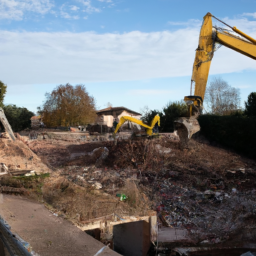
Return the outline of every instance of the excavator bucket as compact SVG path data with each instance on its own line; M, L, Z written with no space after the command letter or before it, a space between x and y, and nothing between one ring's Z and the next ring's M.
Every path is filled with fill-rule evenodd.
M200 131L200 126L198 121L195 117L191 116L193 117L181 117L174 121L175 129L177 132L180 138L181 145L183 148L188 146L188 142L190 138L191 140L192 135L199 131Z

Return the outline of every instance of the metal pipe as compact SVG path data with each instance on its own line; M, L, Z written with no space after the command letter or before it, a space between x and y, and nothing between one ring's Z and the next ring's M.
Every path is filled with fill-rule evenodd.
M235 27L233 27L232 30L244 37L250 41L254 44L256 44L256 40L248 35L244 33Z
M211 15L211 16L220 22L232 29L233 29L231 26L221 20L217 18L213 15Z
M256 40L248 35L241 31L235 27L231 27L231 26L224 22L212 15L212 17L216 19L217 20L230 28L235 32L247 39L254 44L256 44Z

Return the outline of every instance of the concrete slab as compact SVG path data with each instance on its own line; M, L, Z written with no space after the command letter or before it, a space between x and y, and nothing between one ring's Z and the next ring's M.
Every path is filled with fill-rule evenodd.
M20 196L4 195L0 194L0 214L8 223L11 227L12 232L18 234L21 238L30 243L34 251L41 256L75 256L79 255L90 256L95 256L96 254L100 256L116 256L121 255L108 248L104 248L105 245L91 237L63 218L55 216L42 204L28 200L27 198Z
M158 230L158 242L165 243L165 242L169 243L167 242L189 241L189 238L187 237L187 233L186 229L181 229L166 227L162 227L162 228Z

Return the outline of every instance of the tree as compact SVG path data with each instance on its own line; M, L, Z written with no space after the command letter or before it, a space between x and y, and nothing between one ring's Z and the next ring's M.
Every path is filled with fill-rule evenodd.
M3 109L4 104L3 103L6 92L7 87L1 80L0 83L0 107L2 107Z
M245 103L245 114L248 116L256 116L256 92L252 92L248 97L247 103L246 101Z
M143 111L142 109L143 115L141 119L149 124L150 124L155 115L159 114L160 118L160 131L165 132L173 132L174 130L174 120L178 118L178 117L187 116L188 108L184 101L179 101L175 102L169 102L163 109L163 111L153 110L149 110L147 106Z
M95 102L94 98L88 94L84 85L79 85L73 86L68 83L65 85L60 85L55 88L51 93L46 93L46 100L41 110L39 110L43 117L43 121L48 127L63 126L67 126L88 124L94 122L96 117Z
M231 113L236 110L239 109L240 105L240 90L237 88L232 87L225 81L221 78L214 78L212 82L210 82L210 84L206 89L205 98L205 102L209 110L212 114L222 115L226 115Z
M174 122L178 117L187 116L188 110L188 108L186 104L182 99L181 101L171 102L168 103L163 109L164 115L161 122L162 122L162 128L164 132L173 132L174 130Z
M13 131L17 132L25 129L30 127L31 125L31 117L34 116L34 113L25 108L18 107L15 105L7 105L3 108L7 119Z
M141 111L143 114L141 118L141 120L145 123L149 125L151 124L151 122L156 115L159 115L160 117L160 125L159 129L161 132L162 128L161 120L163 116L163 113L161 111L155 110L150 110L148 109L150 108L146 107Z
M106 105L108 108L113 106L109 101Z

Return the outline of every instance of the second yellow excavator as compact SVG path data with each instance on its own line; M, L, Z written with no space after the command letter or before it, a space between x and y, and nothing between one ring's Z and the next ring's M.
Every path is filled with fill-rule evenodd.
M120 119L119 123L118 123L114 132L114 137L115 135L119 129L126 121L130 121L146 128L146 132L148 136L152 136L153 134L153 129L157 123L159 127L160 125L160 116L158 115L156 115L151 122L151 124L150 125L146 124L142 121L137 119L130 116L122 116Z
M202 113L204 97L211 63L217 44L223 45L237 52L256 60L256 40L246 34L235 27L232 27L217 18L210 13L208 13L204 16L204 20L201 29L199 39L199 44L197 49L193 66L193 71L191 81L190 95L183 98L188 106L188 117L181 117L175 121L175 126L183 146L187 144L188 140L192 137L192 135L200 130L200 126L197 120L198 116ZM212 18L214 18L228 27L233 31L212 26ZM192 94L192 89L194 85L194 94Z

